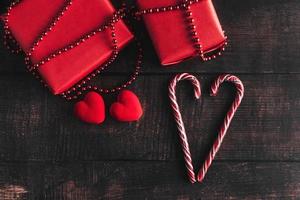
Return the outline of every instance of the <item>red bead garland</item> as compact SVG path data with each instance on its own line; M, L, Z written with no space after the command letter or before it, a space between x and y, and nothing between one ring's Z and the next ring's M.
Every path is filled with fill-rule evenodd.
M20 53L22 50L20 46L19 46L17 42L12 35L10 29L9 31L8 22L8 18L10 14L11 9L16 5L18 4L20 0L13 2L8 8L8 10L6 14L1 18L3 20L4 24L4 39L3 37L4 46L8 49L13 53ZM12 47L10 43L13 43L14 47Z
M43 83L46 88L47 86L42 79L41 79L37 70L42 65L60 55L78 46L84 42L98 33L110 29L112 38L112 52L111 56L106 63L100 66L93 72L87 76L81 81L71 88L60 95L67 100L72 100L76 99L80 96L85 92L91 90L97 91L101 93L112 93L118 91L127 87L134 82L139 74L142 62L142 50L139 42L137 45L138 47L138 54L136 66L135 70L133 74L128 81L120 86L110 89L99 88L99 87L86 84L89 82L114 62L117 57L119 53L116 36L115 29L115 23L122 19L126 16L125 9L125 5L122 5L122 8L115 12L109 20L97 29L85 35L78 40L61 49L58 50L52 54L47 57L42 59L39 63L33 65L30 60L30 57L36 48L40 43L48 34L69 8L72 4L72 0L68 0L61 10L57 14L52 20L52 21L45 30L36 40L25 57L25 62L27 66L28 71L32 73L42 83ZM7 13L4 17L5 40L5 46L13 52L17 53L23 50L18 46L18 50L14 50L9 46L7 41L13 41L17 46L17 43L14 39L8 26L8 17L10 13L14 6L21 2L21 0L17 0L10 5Z
M43 41L44 37L46 37L47 36L49 32L51 32L53 28L69 8L72 4L72 0L67 0L65 5L52 20L52 21L48 26L44 32L38 37L31 47L28 53L26 53L25 62L27 65L27 69L30 71L35 70L40 66L44 64L59 55L63 53L60 49L58 52L59 53L53 56L50 56L44 59L38 64L32 65L30 61L30 57L34 51L37 46Z

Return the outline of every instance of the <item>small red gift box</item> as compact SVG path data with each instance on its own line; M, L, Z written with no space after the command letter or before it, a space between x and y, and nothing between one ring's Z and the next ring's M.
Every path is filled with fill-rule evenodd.
M115 11L109 0L79 0L73 1L57 0L23 0L15 6L13 6L6 18L8 28L25 53L29 53L30 59L33 64L41 64L37 69L42 78L50 88L54 94L60 94L70 88L96 69L102 64L109 59L113 51L112 37L110 28L92 35L78 45L53 57L46 62L42 62L50 56L68 47L75 42L81 40L83 36L87 35L100 27L110 19ZM114 25L118 49L120 49L134 38L122 20L117 20ZM55 22L51 28L43 38L33 50L31 48L34 43L54 20ZM63 13L58 20L57 13Z
M211 0L193 0L189 1L169 0L162 0L158 1L150 0L137 0L140 11L137 13L142 15L162 65L169 65L177 63L194 56L199 55L205 60L209 60L213 58L223 50L226 43L226 38L222 29L213 5ZM191 34L190 28L194 29ZM213 54L213 56L208 56L208 54ZM194 44L194 40L198 43ZM197 49L194 45L198 45Z

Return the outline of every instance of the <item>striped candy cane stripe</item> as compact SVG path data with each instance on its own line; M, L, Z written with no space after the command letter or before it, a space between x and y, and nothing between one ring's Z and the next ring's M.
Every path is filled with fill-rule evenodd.
M191 183L195 183L196 179L193 166L192 161L191 155L184 125L180 111L177 101L176 94L176 87L177 83L183 80L189 80L192 84L194 88L194 94L197 99L199 99L201 95L201 91L200 84L196 77L193 76L187 73L183 73L176 76L174 78L171 82L169 86L169 96L171 103L171 105L179 133L180 140L183 151L185 163L189 180Z
M197 178L198 182L202 182L206 174L208 169L212 163L213 160L220 147L229 127L232 120L238 108L239 107L244 95L244 88L243 84L240 79L235 76L226 74L228 75L223 75L219 76L213 84L211 88L211 96L216 96L218 92L220 85L225 82L230 82L234 84L237 90L236 97L228 112L220 129L217 138L214 143L204 163L199 171Z

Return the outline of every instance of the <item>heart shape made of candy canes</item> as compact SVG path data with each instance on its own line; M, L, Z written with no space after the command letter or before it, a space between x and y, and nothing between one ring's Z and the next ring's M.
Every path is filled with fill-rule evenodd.
M207 157L199 171L197 175L197 180L194 172L194 168L192 163L192 159L189 147L189 145L181 113L177 102L176 91L176 84L182 80L190 80L194 88L194 94L197 100L201 95L201 91L200 84L197 78L187 73L183 73L175 76L171 82L169 86L169 96L171 103L171 105L179 133L180 140L183 151L185 163L189 180L192 183L198 182L202 182L207 172L209 167L210 167L215 156L218 151L227 132L235 113L240 105L244 95L244 87L242 81L237 77L229 74L221 75L215 80L211 87L211 96L216 96L218 92L220 85L224 82L230 82L234 84L237 90L236 97L229 110L220 129L219 130L218 135L212 146L210 151L207 156Z

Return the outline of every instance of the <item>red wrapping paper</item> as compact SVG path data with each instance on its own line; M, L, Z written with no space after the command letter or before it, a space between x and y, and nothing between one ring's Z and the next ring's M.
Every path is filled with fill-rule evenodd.
M78 46L56 57L38 68L40 74L54 94L59 94L70 88L106 61L110 56L112 52L111 31L108 29L98 33ZM107 20L111 17L115 10L108 0L75 0L73 3L49 33L35 49L31 56L31 60L34 64L37 63L57 50L65 47L83 36L99 27ZM48 0L24 0L13 8L8 19L8 23L10 30L25 52L27 52L34 41L48 25L51 20L64 5L66 0L51 0L50 4ZM134 38L122 20L115 23L116 33L116 37L118 41L118 45L120 49Z
M197 55L197 53L193 46L189 32L187 28L187 24L185 21L185 12L182 10L175 10L166 12L148 14L142 15L153 43L162 65L168 65L175 64ZM204 53L208 53L223 47L226 39L222 29L218 18L211 0L203 0L198 3L191 5L191 9L196 27L196 30ZM175 5L182 2L178 0L162 0L158 1L150 0L137 0L138 5L140 10Z

